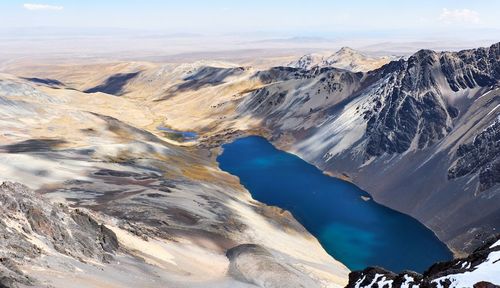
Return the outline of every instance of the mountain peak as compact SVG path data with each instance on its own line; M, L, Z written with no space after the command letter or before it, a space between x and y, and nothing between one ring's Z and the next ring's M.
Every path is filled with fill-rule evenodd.
M288 64L289 67L299 68L308 70L314 67L332 67L357 72L366 72L380 67L388 63L393 58L389 57L372 57L365 55L358 51L349 47L345 46L334 53L329 55L319 54L307 54Z
M354 49L347 46L345 46L341 48L334 54L361 54L360 52Z

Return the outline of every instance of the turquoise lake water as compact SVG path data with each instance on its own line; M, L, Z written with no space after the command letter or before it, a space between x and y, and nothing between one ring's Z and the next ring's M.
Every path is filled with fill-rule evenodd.
M376 203L372 200L366 201L360 197L370 195L351 183L325 175L318 169L294 155L278 150L264 138L253 136L238 139L231 143L223 145L223 152L217 159L223 170L239 177L241 182L251 193L254 199L267 204L276 206L289 210L306 229L317 238L328 253L352 270L359 270L371 266L379 266L397 272L408 270L422 272L435 262L452 259L452 254L447 248L429 229L413 218Z

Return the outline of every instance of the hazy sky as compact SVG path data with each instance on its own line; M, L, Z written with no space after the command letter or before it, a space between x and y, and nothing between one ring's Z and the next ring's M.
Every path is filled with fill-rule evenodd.
M376 31L380 32L404 30L421 31L441 31L453 33L465 27L482 29L487 28L500 29L500 0L420 0L416 1L394 0L379 1L367 0L362 1L308 0L183 0L176 1L164 0L84 0L34 1L0 0L0 28L23 27L75 27L82 28L105 27L145 29L179 33L247 33L254 32L320 36L341 31Z
M0 58L9 61L17 57L33 56L40 57L117 57L138 59L168 55L181 55L203 59L209 57L229 57L228 51L244 51L232 57L260 57L267 55L298 55L319 51L332 51L344 46L349 46L369 53L407 55L423 48L438 50L457 50L490 45L500 40L500 0L283 0L52 0L0 0Z

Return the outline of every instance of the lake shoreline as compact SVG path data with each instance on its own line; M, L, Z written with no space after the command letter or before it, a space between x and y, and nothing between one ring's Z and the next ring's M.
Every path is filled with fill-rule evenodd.
M370 199L378 204L389 208L409 216L417 221L428 229L446 246L448 250L452 252L454 258L458 258L467 256L469 254L462 251L459 251L450 247L448 243L441 239L435 231L430 227L413 216L405 212L392 207L387 206L378 201L367 189L352 179L346 172L338 171L324 170L319 166L314 163L312 163L303 158L299 154L292 150L287 148L288 145L276 141L277 140L273 141L270 136L271 134L267 130L263 133L244 134L234 138L228 140L220 145L221 149L219 153L222 153L223 150L222 145L230 143L236 141L236 140L244 137L255 136L260 137L266 139L270 143L278 150L294 155L321 171L326 175L333 178L342 180L350 183L358 187L364 191L369 195Z
M289 151L284 151L278 148L270 141L265 138L267 137L257 136L246 136L248 137L242 136L244 137L237 138L222 144L220 149L216 160L218 164L220 169L234 175L239 178L241 183L249 190L253 198L260 202L264 203L268 205L272 205L265 202L258 199L260 197L255 197L254 192L252 192L250 187L247 187L242 179L239 175L235 175L235 173L225 170L220 160L221 155L224 155L225 151L225 146L229 144L233 143L242 139L253 137L257 137L262 139L269 143L272 147L278 151L292 155L296 157L305 163L312 166L319 171L326 177L335 181L341 181L353 186L360 190L363 195L360 195L370 199L367 201L365 198L360 198L360 201L367 202L374 202L376 206L379 205L387 209L394 211L389 213L397 212L411 219L416 222L427 230L431 232L433 237L439 240L440 245L444 245L451 256L451 251L445 243L440 241L436 234L431 230L420 222L414 218L408 215L382 205L376 202L373 198L369 193L365 191L360 189L356 186L350 181L346 181L345 179L341 179L337 177L333 177L327 173L318 168L318 167L307 162L293 153L287 152ZM301 224L305 226L302 219L295 214L291 211L293 215ZM333 255L324 247L330 255L337 260L341 261L342 263L347 264L341 259L339 259ZM321 242L322 242L320 238L316 233L314 233L308 229L308 231L316 237ZM278 206L279 208L289 210L283 207L276 205L272 206ZM369 201L369 200L373 200L374 201Z

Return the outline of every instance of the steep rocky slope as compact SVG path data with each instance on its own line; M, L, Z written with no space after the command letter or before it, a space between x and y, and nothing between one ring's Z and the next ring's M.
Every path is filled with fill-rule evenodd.
M116 236L111 230L100 224L87 212L77 209L72 209L61 204L52 204L23 185L17 183L5 182L0 185L0 206L2 218L0 222L0 232L2 239L0 246L0 287L14 287L18 284L31 285L40 284L34 276L22 271L26 266L41 265L43 256L52 255L58 255L61 259L66 256L83 261L95 261L99 263L108 263L112 261L119 246Z

